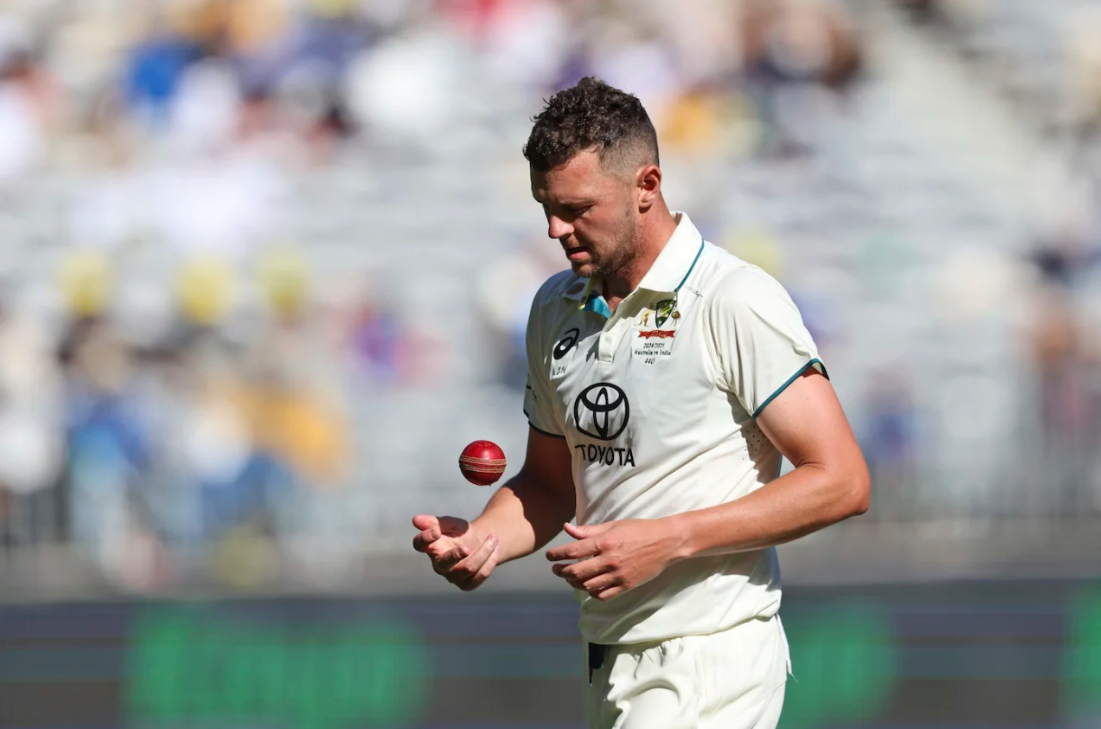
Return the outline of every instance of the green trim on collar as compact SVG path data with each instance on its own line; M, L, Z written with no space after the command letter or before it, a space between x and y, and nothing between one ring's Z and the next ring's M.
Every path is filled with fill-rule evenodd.
M678 292L685 283L692 272L699 259L701 256L705 246L705 240L701 237L700 246L694 259L691 265L681 281L675 289L674 292Z

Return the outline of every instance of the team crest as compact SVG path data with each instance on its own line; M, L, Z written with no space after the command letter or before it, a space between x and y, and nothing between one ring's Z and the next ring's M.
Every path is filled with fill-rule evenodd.
M655 316L655 324L659 329L670 318L679 318L679 315L674 317L676 301L672 299L667 299L657 303L654 308Z
M632 348L632 353L645 365L654 365L663 358L673 354L673 341L676 336L682 315L677 306L676 297L659 301L644 310L638 323L637 342ZM653 314L653 328L651 328L650 314Z
M670 340L674 338L681 314L677 309L675 299L666 299L656 303L652 309L646 309L643 313L639 325L638 337L645 340ZM646 329L650 324L649 319L652 312L654 316L654 329ZM673 322L669 328L662 328L669 321ZM648 344L644 348L652 348L658 345Z

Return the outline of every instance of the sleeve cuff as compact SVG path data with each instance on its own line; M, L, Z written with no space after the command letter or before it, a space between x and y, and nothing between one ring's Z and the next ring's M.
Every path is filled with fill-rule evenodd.
M529 427L539 433L546 436L561 439L565 439L565 435L553 433L542 429L534 425L529 418Z
M824 365L820 359L816 358L809 361L797 371L769 396L756 410L752 416L755 420L764 409L790 385L812 367L817 365L825 377L829 379L828 373Z

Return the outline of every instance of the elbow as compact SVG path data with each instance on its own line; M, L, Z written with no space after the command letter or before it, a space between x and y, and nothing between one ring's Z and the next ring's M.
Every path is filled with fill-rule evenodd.
M863 515L869 510L871 495L871 479L866 464L861 460L860 467L846 479L844 484L845 502L845 513L843 518Z
M861 458L857 463L851 466L839 467L833 471L824 471L822 483L824 500L821 517L826 525L835 524L866 513L870 509L871 481L869 471Z

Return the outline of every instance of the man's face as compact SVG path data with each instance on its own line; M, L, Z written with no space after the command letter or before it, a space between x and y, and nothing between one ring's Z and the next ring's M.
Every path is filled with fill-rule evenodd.
M548 235L560 242L574 272L583 277L606 276L617 271L634 255L639 231L639 214L634 185L602 168L598 154L585 150L560 167L546 172L531 169L532 194L542 206L548 222Z

